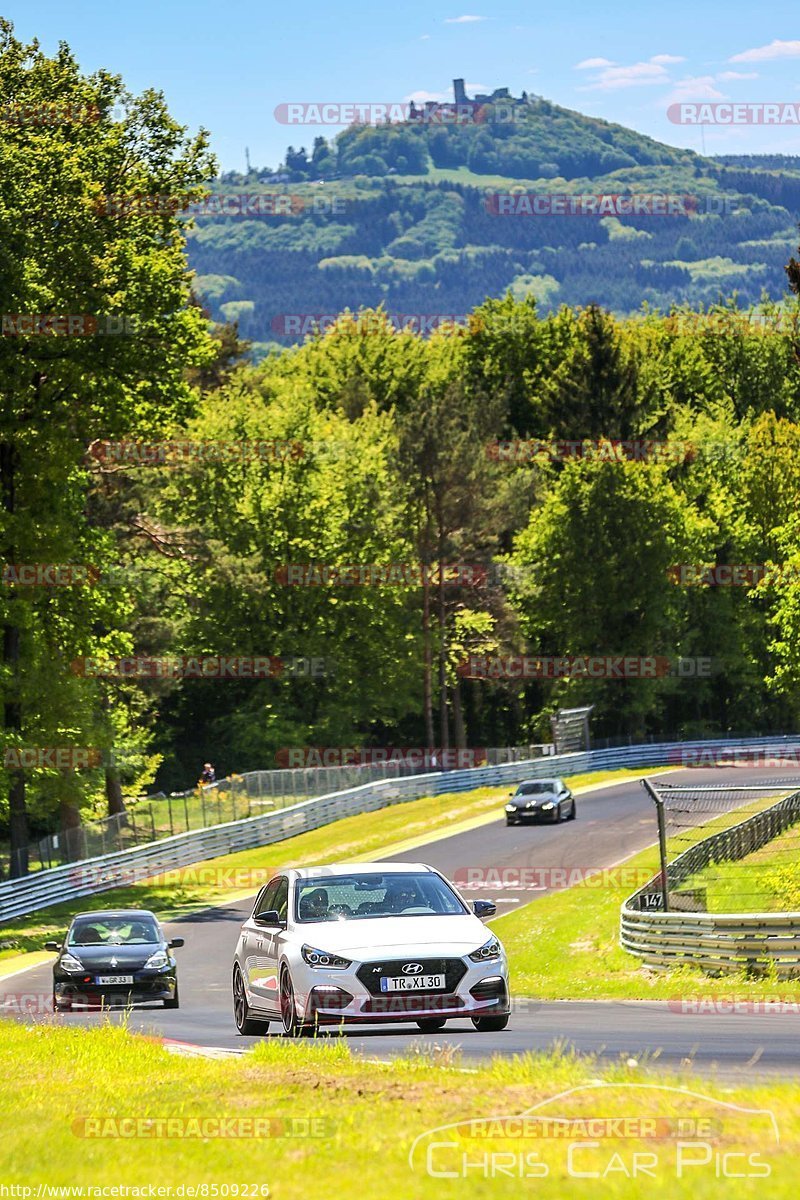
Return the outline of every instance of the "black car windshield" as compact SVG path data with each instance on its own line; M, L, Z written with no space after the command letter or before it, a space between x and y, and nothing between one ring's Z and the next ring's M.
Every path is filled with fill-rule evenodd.
M520 785L517 792L518 795L541 794L551 794L557 790L558 786L557 781L543 781L541 782L531 783Z
M366 873L344 876L324 876L299 880L295 892L295 919L302 924L337 920L368 919L386 917L461 915L468 911L459 898L442 878L435 874L403 873L379 874Z
M146 916L140 917L88 917L76 919L70 930L68 944L72 946L113 945L130 945L159 943L162 939L155 921L152 917Z

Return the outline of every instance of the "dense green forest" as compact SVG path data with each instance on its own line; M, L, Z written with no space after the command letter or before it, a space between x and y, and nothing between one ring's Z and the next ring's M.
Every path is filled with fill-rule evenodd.
M758 225L774 268L776 301L752 313L732 302L624 317L591 303L546 305L527 289L505 291L522 224L493 225L492 244L459 243L463 221L490 222L467 187L358 183L370 244L353 258L355 233L311 220L307 250L291 247L300 225L206 222L188 237L181 212L142 208L122 219L96 203L109 193L201 195L214 170L204 137L189 137L153 92L131 102L124 122L112 115L124 87L107 73L85 78L65 48L52 60L1 29L0 94L86 105L99 114L90 122L12 127L0 138L3 315L0 435L4 750L0 814L14 846L87 812L113 811L151 785L188 786L209 756L221 774L274 765L287 746L482 746L549 740L549 715L559 706L591 702L596 736L792 730L800 709L800 335L796 262L785 277L789 211L759 198L746 215L691 223L695 251L709 257L722 238L739 262ZM354 310L387 299L358 281L385 269L394 308L418 312L429 286L466 319L425 336L397 330L382 309L339 318L325 333L251 361L245 308L237 326L207 321L186 256L215 267L222 316L225 291L267 280L293 312L312 277L340 281L315 297L315 312L337 304L343 287ZM557 258L575 291L603 274L597 263L627 262L629 295L648 296L627 235L581 251L578 219L568 246L538 248L545 279ZM659 664L621 677L547 676L534 663L590 656ZM94 766L61 770L20 756L23 748L92 747ZM42 314L92 314L122 335L46 333ZM535 667L525 679L492 667L527 655ZM390 232L408 251L378 269ZM204 679L202 663L222 658L235 669ZM719 170L762 178L748 165ZM316 265L324 236L330 265ZM747 565L729 587L730 564ZM647 253L668 234L653 231Z

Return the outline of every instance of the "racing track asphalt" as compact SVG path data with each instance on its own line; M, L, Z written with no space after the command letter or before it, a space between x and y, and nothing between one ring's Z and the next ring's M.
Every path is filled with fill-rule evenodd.
M459 1044L466 1061L548 1048L556 1039L572 1044L577 1051L608 1057L650 1058L673 1067L689 1059L697 1066L734 1072L753 1066L760 1072L800 1073L800 1013L682 1013L664 1002L538 1001L517 997L509 1028L497 1034L476 1033L469 1021L452 1020L435 1036L421 1034L415 1025L356 1027L321 1035L346 1038L353 1050L381 1060L433 1042ZM507 827L502 819L388 857L398 861L427 862L460 883L466 872L494 868L515 880L515 870L528 870L534 888L494 886L504 875L490 873L487 885L464 889L466 897L495 899L502 914L547 892L549 876L535 871L610 867L656 840L653 806L636 778L578 797L578 820L558 825ZM230 965L240 925L248 912L251 900L192 914L165 926L172 935L185 937L185 947L178 951L181 1009L173 1012L144 1006L131 1012L128 1027L180 1043L240 1051L254 1042L237 1034L231 1012ZM48 964L0 980L0 1013L22 1020L47 1020L91 1026L108 1019L123 1020L122 1012L46 1014L52 990ZM790 777L793 772L740 767L673 772L669 782L746 783ZM710 981L709 992L725 989ZM274 1024L267 1036L280 1036Z

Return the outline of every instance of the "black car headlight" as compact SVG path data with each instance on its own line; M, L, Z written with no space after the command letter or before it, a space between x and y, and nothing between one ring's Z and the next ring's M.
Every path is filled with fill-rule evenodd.
M479 963L500 959L501 955L501 947L499 942L496 938L492 937L480 947L468 955L469 959L474 962Z
M164 950L159 950L149 957L144 965L144 969L160 970L169 966L169 958L167 954Z
M59 965L61 969L70 974L83 972L85 969L83 965L77 957L68 952L64 952L59 961Z
M324 951L307 945L302 945L301 954L305 962L312 967L330 969L343 970L352 966L351 961L341 956Z

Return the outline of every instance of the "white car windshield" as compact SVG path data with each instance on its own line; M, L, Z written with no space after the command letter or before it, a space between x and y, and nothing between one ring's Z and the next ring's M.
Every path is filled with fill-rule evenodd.
M336 920L367 919L380 917L462 915L468 911L458 897L445 881L435 874L402 873L380 874L368 873L344 876L308 878L298 881L295 894L295 919L302 924Z

